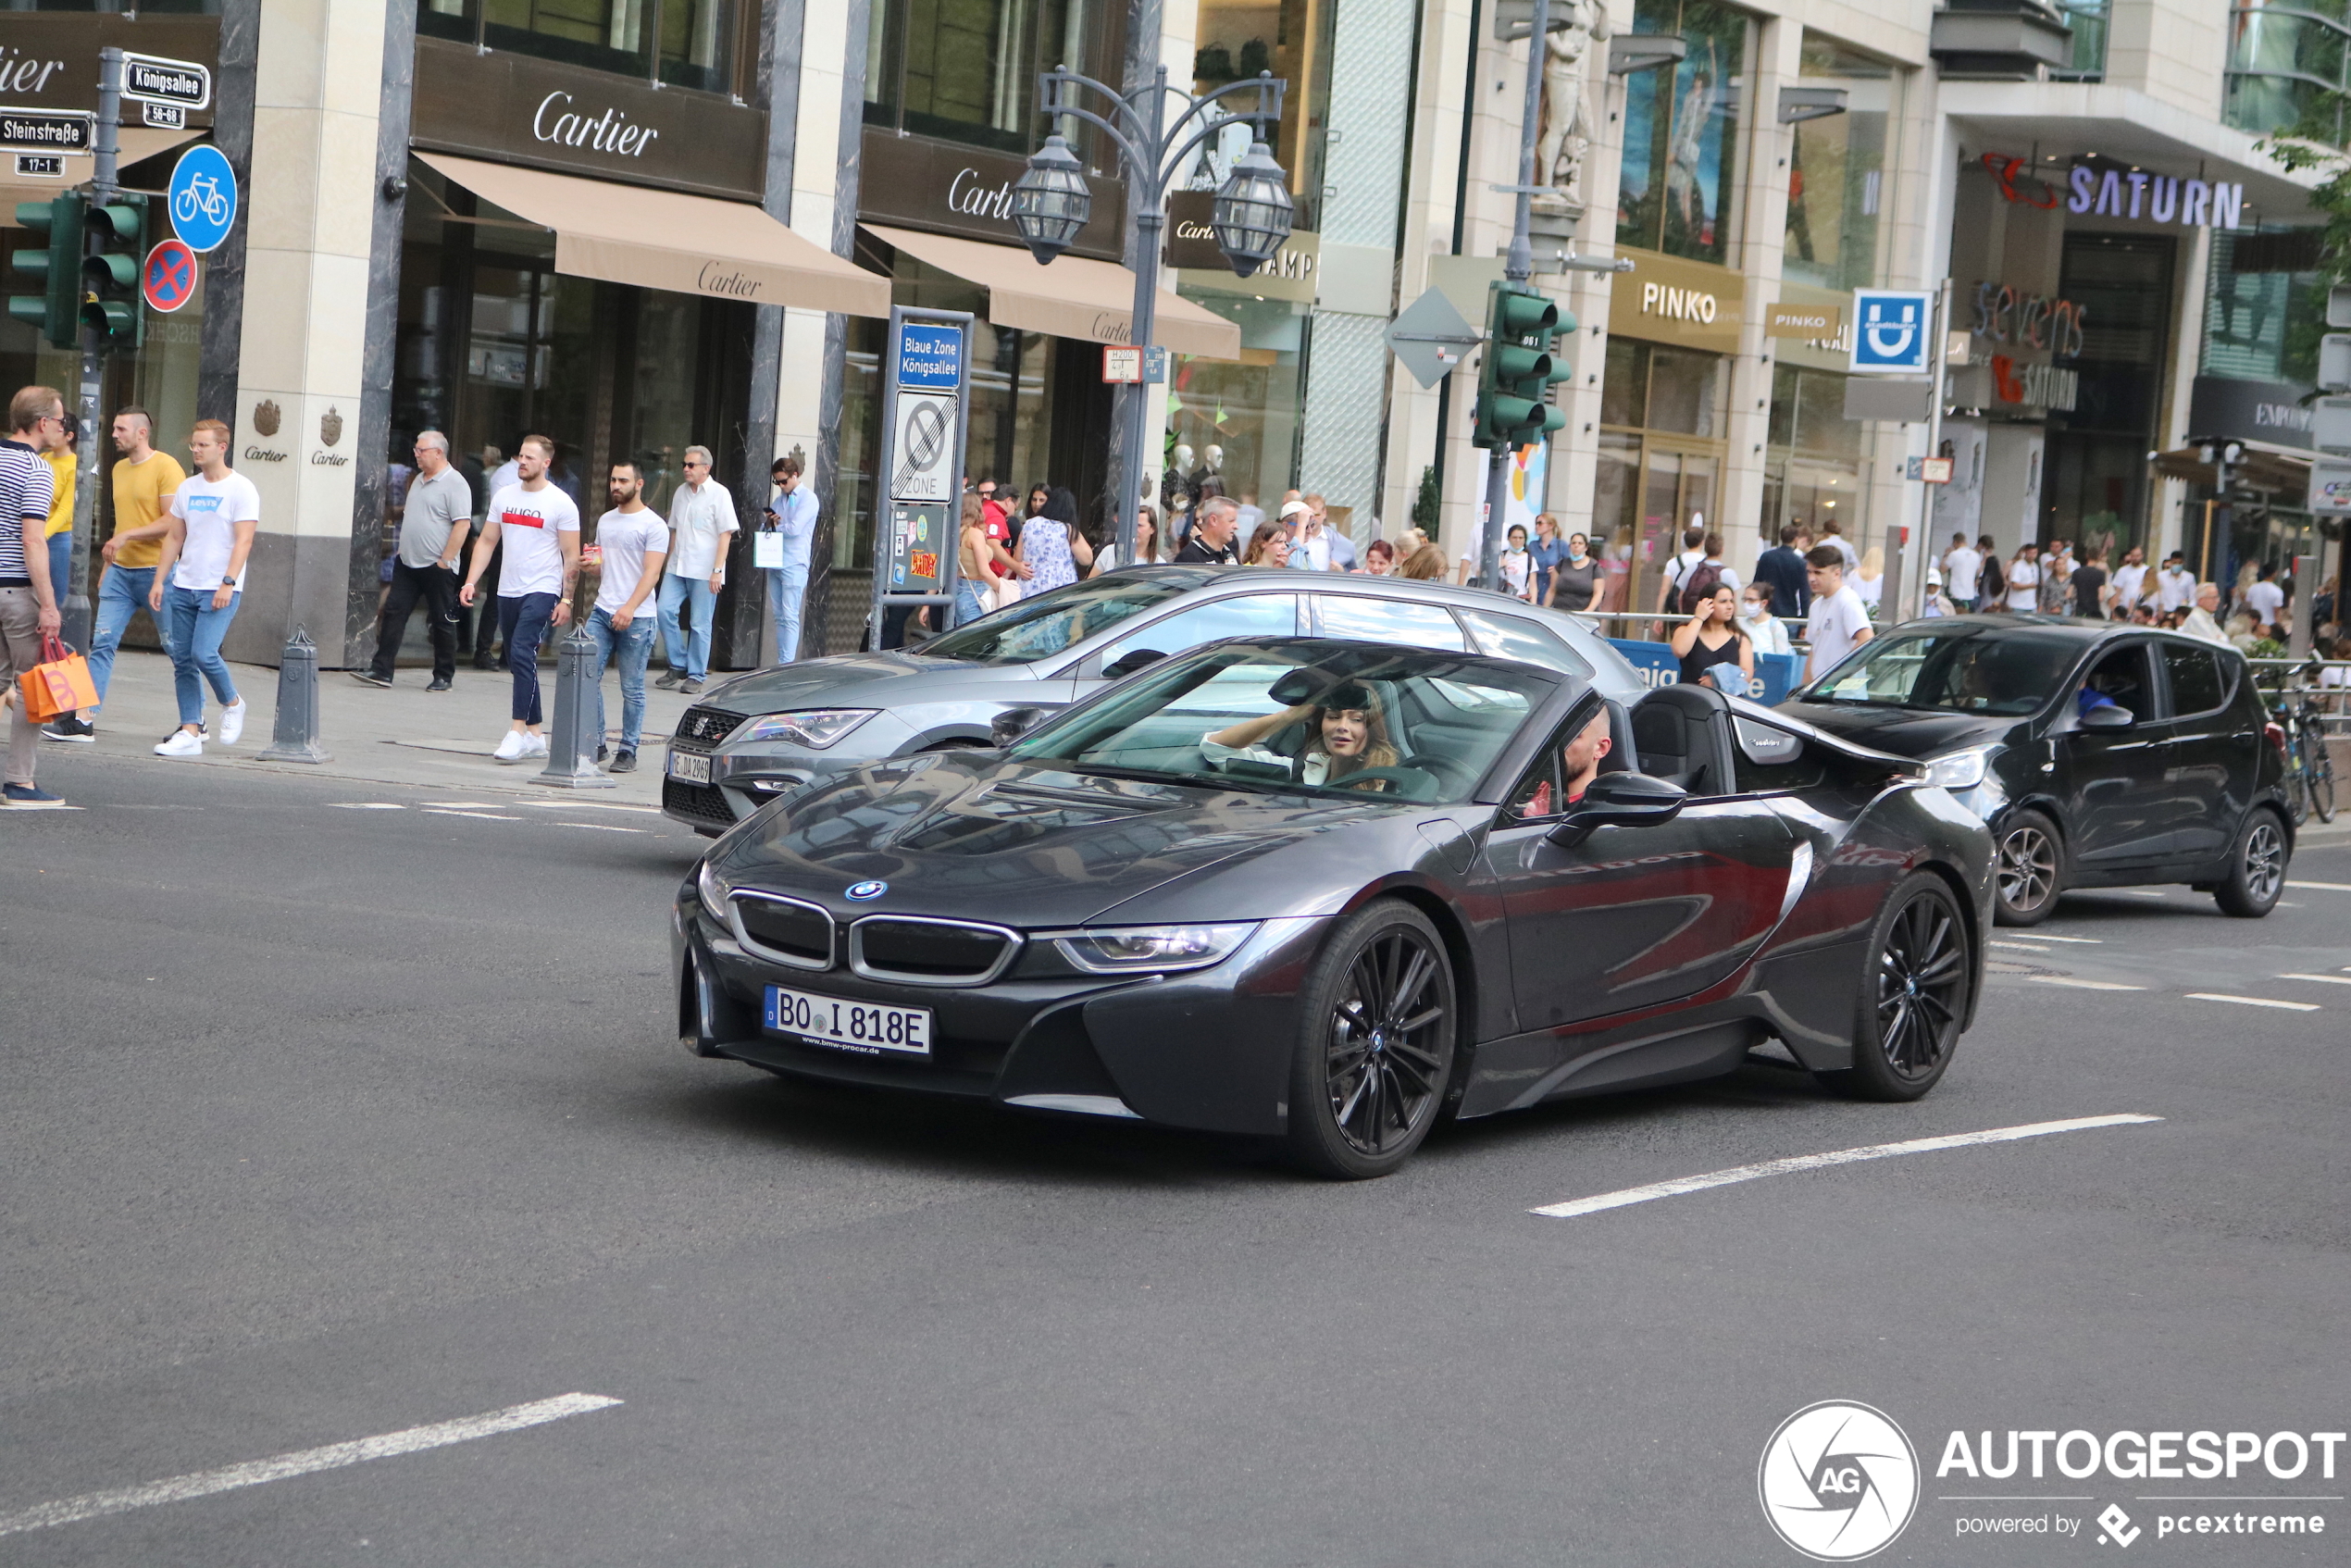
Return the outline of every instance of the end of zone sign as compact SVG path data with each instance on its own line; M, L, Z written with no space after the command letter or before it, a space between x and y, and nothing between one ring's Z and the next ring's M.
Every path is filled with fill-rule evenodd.
M962 384L963 329L951 325L907 323L901 330L896 362L896 380L900 388L953 392Z

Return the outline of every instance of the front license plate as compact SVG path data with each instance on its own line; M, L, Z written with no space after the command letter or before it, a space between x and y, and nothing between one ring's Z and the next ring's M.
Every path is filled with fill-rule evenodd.
M930 1052L932 1016L930 1010L865 1003L802 992L772 985L765 989L765 1024L769 1030L798 1035L809 1042L865 1054L898 1053L927 1056Z
M686 782L707 785L711 782L711 759L708 755L672 750L668 755L668 771L670 777Z

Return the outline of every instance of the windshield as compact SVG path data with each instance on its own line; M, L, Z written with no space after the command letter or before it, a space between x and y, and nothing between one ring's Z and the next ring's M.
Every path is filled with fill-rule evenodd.
M1801 695L1803 701L2012 716L2033 714L2053 696L2083 650L2080 637L2064 632L1975 628L1954 630L1874 638Z
M1087 704L1021 739L1010 750L1022 762L1060 764L1078 772L1272 791L1439 803L1464 801L1527 718L1561 682L1553 673L1524 666L1507 668L1439 652L1296 638L1258 643L1223 643L1178 657L1099 703Z
M1026 664L1057 653L1119 622L1199 586L1191 577L1150 579L1107 577L1068 586L1021 601L920 645L923 654L991 665Z

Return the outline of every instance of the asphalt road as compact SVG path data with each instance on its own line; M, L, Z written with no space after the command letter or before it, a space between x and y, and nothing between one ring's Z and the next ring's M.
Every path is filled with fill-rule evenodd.
M1715 1085L1561 1106L1452 1129L1396 1179L1342 1187L1300 1177L1249 1146L801 1087L676 1049L665 971L665 903L700 841L655 815L561 799L249 776L53 753L44 765L83 811L0 815L0 1562L13 1565L1169 1564L1798 1563L1758 1504L1758 1458L1783 1420L1815 1400L1862 1400L1899 1422L1922 1463L1916 1516L1879 1562L2035 1565L2112 1554L2094 1516L2110 1502L2131 1513L2129 1561L2339 1562L2351 1448L2289 1481L2250 1465L2231 1483L1936 1475L1949 1432L2342 1431L2350 1425L2345 1114L2351 1012L2351 848L2306 849L2287 904L2265 923L2233 922L2187 891L2078 897L2034 933L2000 933L1990 991L1945 1084L1914 1107L1849 1104L1765 1065ZM38 1506L577 1393L622 1402L478 1439L44 1527L19 1527ZM1532 1208L1788 1155L2124 1112L2162 1120L1796 1172L1561 1220ZM2157 1515L2192 1510L2323 1516L2325 1536L2179 1538ZM2008 1515L2079 1534L1960 1536L1960 1520ZM2309 1011L2190 999L2194 991L2305 1003Z

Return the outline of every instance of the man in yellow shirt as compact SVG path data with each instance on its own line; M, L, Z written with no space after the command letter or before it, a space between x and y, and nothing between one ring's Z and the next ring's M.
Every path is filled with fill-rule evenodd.
M75 445L77 435L70 417L50 430L41 456L50 467L54 476L52 505L44 536L50 556L51 579L60 606L70 593L69 576L76 476L78 465Z
M148 602L160 555L160 541L168 528L168 503L186 475L175 458L152 448L153 419L145 409L129 405L115 415L111 434L118 454L111 472L116 530L101 550L106 565L96 598L89 668L101 704L105 699L119 641L135 611ZM61 716L44 728L44 738L54 741L88 742L94 740L95 705L74 716ZM156 626L168 652L168 631L159 618Z

